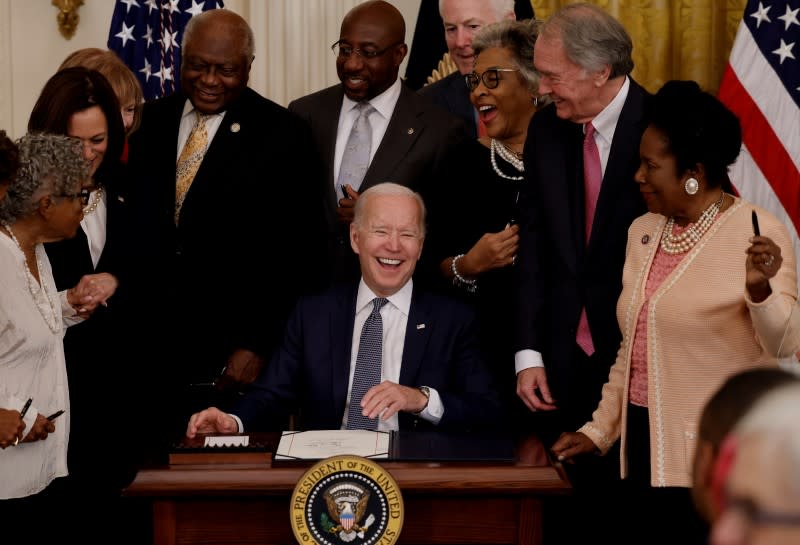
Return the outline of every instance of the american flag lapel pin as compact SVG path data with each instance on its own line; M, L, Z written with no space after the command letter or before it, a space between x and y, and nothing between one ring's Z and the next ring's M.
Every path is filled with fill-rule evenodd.
M425 329L426 325L427 324L421 323L416 325L416 329L419 330Z

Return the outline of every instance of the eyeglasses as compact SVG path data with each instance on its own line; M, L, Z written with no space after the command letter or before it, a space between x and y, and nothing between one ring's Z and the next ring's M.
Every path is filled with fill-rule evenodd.
M474 72L465 75L464 77L467 85L470 91L474 91L482 80L485 87L489 89L493 89L497 88L501 79L500 72L516 72L520 69L506 68L489 68L480 75Z
M58 196L71 199L79 198L83 206L87 206L89 202L91 190L87 188L81 188L78 192L74 193L65 193Z
M382 55L391 49L404 42L396 42L383 49L365 48L354 48L350 45L342 44L340 40L331 45L331 49L335 56L339 58L349 58L354 53L367 60L370 60Z

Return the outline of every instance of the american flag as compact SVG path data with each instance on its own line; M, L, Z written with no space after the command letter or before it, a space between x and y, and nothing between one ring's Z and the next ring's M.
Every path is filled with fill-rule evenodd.
M781 219L793 236L796 256L800 256L800 243L797 235L800 230L800 0L749 1L748 1L736 36L729 61L720 86L719 98L736 113L742 123L743 147L740 156L731 169L731 179L736 188L745 199L764 207Z
M168 95L179 88L180 61L181 57L180 46L185 26L190 18L208 9L223 8L223 0L117 0L111 22L107 45L110 50L115 51L137 76L142 85L145 101Z

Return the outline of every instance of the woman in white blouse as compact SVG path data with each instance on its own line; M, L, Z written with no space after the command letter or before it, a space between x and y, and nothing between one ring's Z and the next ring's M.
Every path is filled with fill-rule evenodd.
M0 450L0 520L12 522L6 527L21 532L19 542L33 531L37 537L49 531L59 531L59 524L41 524L44 515L49 523L60 508L56 481L67 474L66 454L70 423L69 400L63 345L64 328L86 319L98 305L103 305L116 289L116 279L108 274L86 275L72 288L60 292L56 290L49 261L43 247L44 242L59 240L74 236L82 217L91 181L86 163L81 156L79 140L60 135L32 134L19 139L19 169L0 206L0 314L8 318L0 340L0 407L25 412L23 436L11 447ZM60 410L66 411L56 421L47 418ZM21 409L31 400L26 412Z

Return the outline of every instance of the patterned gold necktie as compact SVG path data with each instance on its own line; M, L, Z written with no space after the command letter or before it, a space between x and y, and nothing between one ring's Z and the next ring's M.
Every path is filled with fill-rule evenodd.
M206 124L211 116L195 111L196 117L196 122L177 161L176 168L176 193L175 220L176 226L179 219L181 207L204 156L208 143L208 135Z

